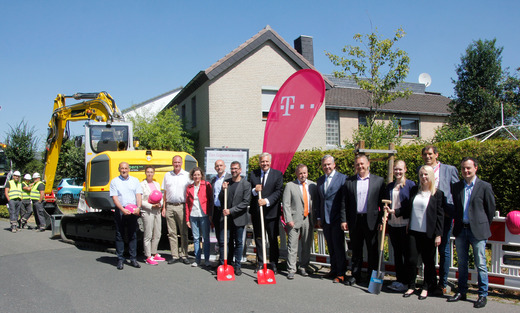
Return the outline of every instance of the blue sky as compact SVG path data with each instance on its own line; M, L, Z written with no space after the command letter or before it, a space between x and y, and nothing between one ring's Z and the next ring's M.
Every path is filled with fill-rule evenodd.
M365 34L375 28L386 37L391 37L398 27L403 27L407 34L399 43L399 48L407 51L411 59L410 72L407 81L416 82L420 73L430 73L433 84L426 91L440 92L446 96L453 96L452 78L456 78L455 68L468 45L474 40L496 38L498 46L503 46L503 67L520 68L519 59L520 1L485 1L479 0L439 1L324 1L247 1L170 1L98 0L82 1L0 0L0 107L0 141L4 141L9 125L15 126L23 119L35 128L43 143L54 99L58 93L69 95L78 92L109 91L121 110L178 87L185 86L198 72L207 68L268 25L281 35L290 44L300 35L312 36L314 40L315 67L322 73L329 74L336 69L325 55L324 50L338 54L343 46L356 43L351 39L355 33ZM81 135L81 128L74 127L74 134Z

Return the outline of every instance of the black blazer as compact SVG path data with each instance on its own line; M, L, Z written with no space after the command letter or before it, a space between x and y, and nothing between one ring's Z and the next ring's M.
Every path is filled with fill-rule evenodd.
M441 190L437 189L434 195L430 197L426 211L426 234L428 238L433 238L442 235L443 231L444 217L443 202L444 204L444 195ZM410 218L409 226L411 222L411 214L413 207L413 203L416 196L419 190L419 186L414 186L411 191L410 201L408 202L406 206L401 208L401 209L398 215L396 211L396 216L402 216L405 218Z
M249 217L247 214L247 209L250 202L251 194L251 184L243 176L238 184L232 199L228 197L227 204L230 211L230 217L233 218L234 224L238 227L245 226L249 221ZM224 205L224 189L221 189L219 194L219 198L222 208ZM224 222L224 217L221 213L220 221ZM227 183L231 182L231 178L225 180Z
M412 181L407 179L405 185L399 191L399 199L401 203L401 208L397 209L396 210L395 216L399 216L400 214L400 210L404 207L408 206L410 201L410 195L411 189L415 186L415 182ZM386 186L384 199L388 200L392 200L393 198L392 196L393 190L395 186L395 182L391 182ZM390 214L388 218L391 218Z
M264 185L262 191L262 198L267 198L269 202L270 206L264 206L264 219L270 219L279 218L281 215L281 208L280 204L283 190L283 174L279 171L271 168L268 173L267 180ZM260 216L258 203L259 195L251 197L250 211L249 211L252 217ZM250 174L251 189L255 188L256 185L261 184L261 169L257 169Z
M374 230L377 224L381 223L382 211L378 208L382 207L382 199L384 198L385 190L384 178L370 173L369 182L369 188L367 198L367 223L370 230ZM354 229L356 224L357 214L357 175L354 175L347 178L343 187L343 198L341 212L341 222L347 222L349 229Z
M468 208L470 227L472 233L477 240L483 240L488 239L491 235L490 226L496 209L495 202L495 197L491 185L486 182L481 180L477 177L472 191ZM452 186L452 193L455 207L454 218L454 228L453 233L456 238L459 235L463 226L463 216L465 191L464 180L461 180Z

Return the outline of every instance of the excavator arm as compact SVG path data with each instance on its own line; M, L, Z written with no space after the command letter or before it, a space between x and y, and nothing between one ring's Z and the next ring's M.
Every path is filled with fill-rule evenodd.
M53 198L52 191L56 173L57 166L66 127L69 121L77 121L92 120L100 122L105 122L109 124L116 121L124 121L124 117L111 96L106 92L98 93L77 93L71 96L66 96L59 93L54 101L54 106L52 116L49 125L46 147L44 177L46 184L45 191L46 199ZM65 102L67 98L72 98L76 100L87 100L67 106Z

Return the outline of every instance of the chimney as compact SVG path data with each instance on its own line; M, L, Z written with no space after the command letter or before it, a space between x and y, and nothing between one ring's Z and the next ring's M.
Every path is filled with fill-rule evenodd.
M313 46L313 38L310 36L305 36L303 35L294 40L294 46L297 51L313 65L314 65Z

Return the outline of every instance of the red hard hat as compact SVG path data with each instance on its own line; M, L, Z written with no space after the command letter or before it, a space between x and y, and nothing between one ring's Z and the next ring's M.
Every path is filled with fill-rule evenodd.
M162 191L157 190L153 190L149 196L148 198L148 202L151 204L156 204L160 203L161 200L163 196L161 192Z

